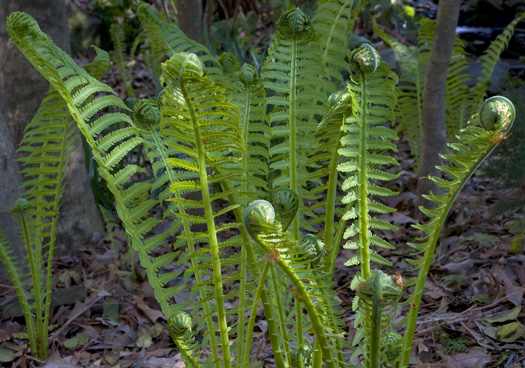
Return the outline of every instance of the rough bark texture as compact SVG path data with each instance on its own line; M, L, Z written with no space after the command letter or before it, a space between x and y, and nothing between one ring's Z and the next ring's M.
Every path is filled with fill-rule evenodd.
M202 4L202 0L177 0L177 13L178 25L181 30L190 38L200 43L202 42L201 27Z
M48 82L27 60L9 38L4 23L0 28L0 87L3 97L3 104L13 140L13 144L16 149L23 136L25 126L29 123L37 110L49 86ZM81 141L75 143L75 152L71 153L65 176L65 186L57 229L56 253L60 254L71 253L79 246L88 241L94 232L103 232L103 225L91 190L87 173ZM66 4L66 0L17 0L17 1L0 1L0 17L2 24L8 15L15 11L22 11L28 13L36 19L43 31L50 35L56 44L69 53L70 49Z
M8 212L21 194L20 187L22 183L22 179L18 171L18 166L16 160L16 154L2 102L2 92L0 89L0 189L0 227L9 239L18 257L22 257L22 249L17 241L18 237L18 231ZM1 261L0 263L0 283L9 285L7 272Z
M459 14L460 0L440 0L439 5L434 36L425 77L423 95L423 109L422 113L423 123L423 130L421 160L418 175L419 179L417 191L419 195L428 193L431 189L435 191L435 185L428 179L428 175L439 176L441 172L435 167L442 161L438 154L443 152L446 142L445 90L448 68L451 58Z

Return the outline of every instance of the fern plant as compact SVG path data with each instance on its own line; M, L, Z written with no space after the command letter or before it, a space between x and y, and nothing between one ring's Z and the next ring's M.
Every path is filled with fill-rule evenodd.
M478 61L481 65L481 74L476 78L468 72L468 56L464 48L464 42L457 36L455 40L450 64L448 70L445 97L447 136L449 141L454 141L456 136L473 113L478 111L486 96L496 64L507 47L517 26L525 17L525 12L516 17L490 45ZM428 19L421 19L418 31L417 46L406 46L387 34L379 27L374 19L374 32L392 48L400 62L401 72L400 83L397 88L399 96L399 102L397 108L400 121L399 129L405 133L410 144L412 152L415 158L415 164L418 165L422 135L422 96L426 67L434 33L435 21Z
M20 231L20 242L25 248L25 256L22 260L14 256L13 243L0 229L0 258L5 265L21 305L26 323L30 347L33 354L41 359L46 359L48 352L48 339L52 284L52 265L56 235L56 228L59 215L60 200L63 189L64 172L73 142L80 137L76 133L76 125L64 101L56 89L51 87L32 121L27 125L23 139L18 150L23 156L19 159L23 178L23 197L16 201L11 211ZM85 66L85 70L90 72L94 78L100 78L110 66L108 54L96 48L97 56L94 62Z
M389 127L395 120L397 77L368 44L347 53L330 46L354 20L335 11L338 6L352 7L342 0L323 1L314 23L299 9L293 9L280 16L278 29L260 74L254 66L239 66L229 54L216 57L205 48L188 39L176 27L161 20L145 3L137 11L145 31L151 61L159 61L160 80L164 88L156 98L136 101L132 119L126 106L109 87L95 80L53 44L30 16L16 12L8 18L8 29L14 42L57 90L92 149L102 177L113 194L117 210L168 323L168 329L188 367L249 367L257 307L262 303L276 367L352 367L356 362L363 367L397 366L407 368L422 289L439 232L452 201L473 171L510 129L512 114L508 102L486 103L480 127L475 116L451 148L457 151L444 157L449 166L442 167L452 181L435 179L447 193L440 197L430 194L440 209L421 209L432 219L420 227L429 237L412 246L424 257L412 260L421 273L417 279L403 281L402 275L389 275L375 268L374 264L389 264L379 249L394 247L375 232L396 229L377 215L395 211L381 202L381 197L397 194L388 183L399 175L392 171L399 163L387 153L395 150L396 133ZM361 266L353 281L356 336L351 347L348 343L332 280L336 257L343 238L356 255L346 264ZM399 305L409 308L403 339L391 323ZM343 80L339 69L344 55L350 56L351 79L344 90L331 94ZM127 155L141 145L148 159L148 165L121 164ZM321 28L334 23L334 38L323 38L315 31L317 21ZM177 303L177 297L184 288L190 288L191 301ZM403 287L414 284L415 294L402 300ZM112 134L100 134L112 125ZM495 115L485 119L485 109ZM181 277L188 285L174 282Z

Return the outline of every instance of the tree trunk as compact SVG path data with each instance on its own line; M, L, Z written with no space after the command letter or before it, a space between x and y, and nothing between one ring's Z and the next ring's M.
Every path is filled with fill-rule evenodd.
M20 258L22 255L22 249L19 245L18 238L18 230L8 213L17 199L20 197L21 193L22 178L19 172L16 160L16 154L2 102L2 92L0 89L0 189L0 227L9 240L15 252L15 256ZM0 283L8 284L8 275L2 262L0 262Z
M36 112L49 86L48 82L27 60L9 38L5 26L1 26L0 31L0 87L4 107L15 149L17 148L23 136L25 126L29 123ZM57 230L56 253L61 254L74 252L76 248L86 242L94 232L103 233L103 225L91 190L81 141L77 140L74 145L75 150L69 158L65 176L65 187L61 202L60 216L57 223ZM3 23L7 16L15 11L23 11L35 18L43 31L49 34L57 45L66 51L70 52L69 34L68 30L66 0L18 0L0 2L0 18ZM5 147L0 143L0 150Z
M435 31L425 77L423 95L423 109L422 113L423 127L422 147L417 190L419 197L423 194L427 194L431 190L436 191L436 187L432 181L428 179L428 175L439 176L441 172L435 167L442 162L439 154L443 152L446 142L445 92L448 69L451 58L459 14L460 0L440 0L438 10ZM430 204L425 201L425 205Z
M202 44L201 26L202 4L202 0L177 0L177 12L178 26L189 38L194 40Z

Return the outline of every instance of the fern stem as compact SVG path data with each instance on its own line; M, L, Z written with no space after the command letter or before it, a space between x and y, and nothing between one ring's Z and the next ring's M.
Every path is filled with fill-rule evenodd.
M339 161L339 155L338 151L341 147L341 139L344 134L343 129L340 129L340 132L337 138L337 142L334 148L334 152L331 158L330 162L327 187L328 187L326 203L324 242L327 248L330 262L330 270L333 271L339 248L339 244L334 236L335 213L336 195L339 178L337 168Z
M322 352L320 348L319 341L319 340L316 336L314 344L313 357L312 368L322 368L323 361L322 360Z
M223 288L220 263L218 242L210 196L206 162L206 153L204 149L198 119L191 99L186 88L185 83L181 80L180 88L188 109L192 123L195 136L195 140L197 144L198 166L201 185L201 190L204 206L205 215L209 237L209 246L212 259L213 273L213 278L218 315L219 329L222 345L222 355L224 364L224 368L231 368L231 358L226 317L226 312L224 302Z
M360 231L358 236L360 252L360 264L362 277L365 281L370 275L370 255L369 244L368 199L367 158L367 129L368 125L367 118L368 109L367 96L367 79L361 74L359 74L362 100L360 105L362 120L357 119L360 124L359 139L359 162L358 181L359 185L358 189L359 193L358 199L359 223L359 227Z
M297 45L295 39L292 45L290 64L290 98L289 119L290 129L289 127L290 137L289 144L290 164L289 168L290 174L290 187L295 193L299 193L296 172L297 168L296 137L296 125L297 127L296 118L296 87L297 69L296 61ZM299 225L298 216L294 216L292 223L292 235L295 240L299 240ZM304 205L300 202L300 208Z
M372 303L370 321L367 323L371 323L370 339L367 344L368 346L368 356L369 364L368 368L380 368L380 361L379 356L380 350L381 328L381 306L382 286L382 282L376 282L376 289Z
M300 346L303 344L304 338L302 315L303 311L302 313L301 301L300 297L295 297L295 302L296 322L297 331L298 345Z
M49 328L49 322L51 301L52 283L52 266L54 255L56 236L56 227L58 216L58 211L60 203L64 173L64 169L67 163L67 150L68 142L67 138L70 125L70 114L68 110L68 113L64 119L64 123L62 132L58 172L57 183L55 190L54 201L53 206L54 214L51 220L51 232L49 240L49 249L46 270L46 283L45 290L46 294L45 299L45 309L43 319L43 329L40 334L40 338L41 348L46 351L46 357L47 359Z
M46 359L47 353L47 348L45 351L41 351L40 333L43 331L42 318L42 294L41 296L42 288L40 275L41 271L38 266L39 266L36 257L38 256L32 247L29 232L28 225L23 207L20 203L19 207L21 220L22 231L28 255L29 262L34 291L33 293L35 298L35 309L36 331L33 329L32 333L36 342L36 349L33 353L40 358ZM47 345L47 338L45 342ZM28 329L28 334L30 333Z
M408 314L406 327L403 339L402 349L400 354L401 358L398 367L403 368L408 367L409 362L421 299L424 289L424 285L428 274L435 248L439 238L440 230L442 229L451 207L464 185L476 170L490 154L495 148L497 144L492 144L480 157L470 168L460 180L457 189L447 192L448 200L439 211L433 228L438 230L432 232L428 240L428 244L424 252L421 265L419 269L414 291L411 297L410 309Z
M239 310L242 311L239 315L237 340L238 344L238 348L237 355L240 359L244 356L241 364L249 360L251 346L251 342L248 344L243 343L245 330L244 327L245 323L244 319L245 319L244 313L246 301L246 293L242 292L241 291L239 299ZM242 123L243 141L245 144L245 153L243 151L241 167L244 172L248 172L248 153L247 153L249 129L250 104L252 91L251 86L247 88L247 96L245 100L244 113L242 117ZM247 255L247 246L241 246L241 252L240 279L239 290L246 290L246 277L247 269L246 265ZM250 192L250 184L248 180L243 182L242 198L241 202L244 206L248 201L247 194ZM251 317L248 323L246 342L253 340L252 339L254 326ZM260 292L258 297L254 298L252 308L257 305L260 298ZM264 274L268 271L266 269L262 271ZM253 317L257 313L252 313ZM245 360L247 354L248 360ZM243 356L243 348L245 349ZM265 276L261 279L264 280Z
M279 288L277 283L275 270L272 268L270 271L270 278L272 283L273 289L272 295L274 295L279 315L281 334L283 340L283 344L284 352L288 362L289 366L291 366L291 354L290 356L291 351L290 347L286 323L286 318L281 300L282 293L279 292Z
M324 330L324 326L304 285L293 270L285 263L281 259L276 262L286 274L295 287L296 291L301 297L307 311L310 317L316 336L319 340L319 341L325 362L327 368L336 368L328 340Z
M30 347L32 352L37 352L37 345L34 321L32 312L28 301L27 294L23 286L19 276L21 273L17 268L10 257L8 249L8 241L6 236L0 228L0 257L9 275L12 282L21 306L23 313L25 319L29 342Z
M277 338L279 328L275 322L273 315L273 307L269 300L266 289L261 295L261 297L267 322L271 345L276 365L277 368L285 368L286 366L282 357L279 342ZM239 207L238 207L233 210L236 221L241 224L240 230L244 246L246 249L248 260L252 274L257 279L259 274L259 269L256 262L251 239L243 224L243 216ZM224 191L231 192L229 185L225 180L221 184ZM251 351L251 340L246 340L245 350ZM235 203L235 198L231 193L228 197L230 203ZM270 276L271 278L274 270L270 267ZM220 171L216 169L216 170L220 176Z
M255 318L257 314L257 310L262 293L268 271L271 262L267 261L259 278L258 286L254 298L251 311L250 312L250 317L248 322L248 326L246 338L246 342L251 342L253 338L253 331L255 323ZM250 348L251 344L245 344L244 355L239 355L242 359L241 366L248 368L250 360ZM243 311L245 309L240 309Z
M165 144L159 134L159 131L155 129L149 129L155 144L156 149L166 169L170 184L178 181L173 171L168 163L168 155L164 148L165 148ZM219 355L217 349L216 335L210 332L209 336L213 359L215 361L219 361ZM212 308L209 301L205 301L203 305L204 312L206 316L207 326L212 326L213 321L212 318ZM195 270L194 273L195 279L198 285L202 284L203 280L202 275L198 267L197 259L193 258L191 260L192 266ZM187 219L183 216L181 220L182 221L184 234L191 234L190 225ZM186 244L190 253L195 253L195 247L193 239L188 239ZM178 211L183 215L186 213L184 206L178 201L177 206ZM202 300L206 299L205 291L199 287L199 293ZM176 199L182 199L178 191L173 194Z
M337 257L339 248L342 241L347 222L347 220L344 220L342 218L338 224L336 233L334 239L334 244L337 245L337 250L334 250L334 251L331 255L329 274L332 275L334 274L335 264ZM355 205L355 202L351 202L347 204L346 205L344 211L345 213L351 208Z

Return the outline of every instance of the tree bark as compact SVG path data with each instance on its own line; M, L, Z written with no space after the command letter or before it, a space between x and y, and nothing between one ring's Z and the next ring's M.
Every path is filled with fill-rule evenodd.
M18 230L9 213L16 200L20 197L21 193L22 178L20 174L16 160L16 154L4 109L2 102L2 92L0 89L0 189L0 227L9 240L15 252L15 257L22 258L22 249L19 245L18 238ZM0 262L0 283L8 284L8 274L2 262Z
M194 40L202 44L201 24L202 8L202 0L177 0L177 12L178 26L189 38Z
M45 79L29 62L9 38L5 26L1 26L0 31L0 87L4 107L15 150L19 146L25 127L32 119L49 87L49 83ZM57 254L64 254L71 253L90 238L94 232L103 233L103 225L94 200L87 173L81 140L77 140L74 145L75 150L70 156L66 169L64 190L61 202L60 214L57 224L57 231L56 250ZM18 0L0 2L0 18L3 23L7 16L15 11L23 11L35 18L43 31L50 35L56 44L67 52L70 52L69 32L68 30L66 0ZM2 141L0 149L4 148ZM18 185L13 182L12 186Z
M440 0L438 10L435 31L425 77L423 93L423 109L422 113L423 127L422 147L417 190L419 197L423 194L427 194L431 190L436 191L436 187L432 181L428 179L428 175L439 176L441 172L436 167L441 161L439 154L445 150L446 138L445 93L448 69L451 58L460 8L460 0Z

